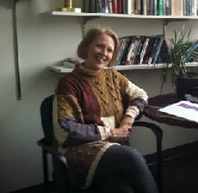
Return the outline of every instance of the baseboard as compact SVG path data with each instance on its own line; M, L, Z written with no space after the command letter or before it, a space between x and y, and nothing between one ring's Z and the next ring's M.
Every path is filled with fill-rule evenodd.
M177 146L173 148L167 149L162 151L162 160L166 160L169 159L189 153L194 151L198 151L198 141L197 141L190 143L179 146ZM152 153L154 154L149 154L144 156L145 160L146 159L148 164L151 164L156 162L156 153Z

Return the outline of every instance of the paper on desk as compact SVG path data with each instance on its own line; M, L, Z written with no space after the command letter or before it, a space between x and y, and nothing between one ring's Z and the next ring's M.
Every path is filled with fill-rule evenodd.
M175 103L173 104L160 109L158 110L161 112L162 112L179 117L186 119L191 121L198 122L198 104L187 101L181 101L177 103Z

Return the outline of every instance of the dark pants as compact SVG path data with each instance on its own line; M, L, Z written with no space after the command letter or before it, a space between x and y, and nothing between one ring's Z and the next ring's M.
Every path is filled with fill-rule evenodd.
M156 184L154 179L144 159L140 153L136 150L132 148L127 146L113 145L107 150L100 161L94 176L93 181L93 187L96 187L97 192L104 193L156 193L158 192Z

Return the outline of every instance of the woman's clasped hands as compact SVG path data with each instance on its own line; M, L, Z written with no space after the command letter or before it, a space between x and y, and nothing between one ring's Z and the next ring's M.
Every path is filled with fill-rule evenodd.
M110 138L114 140L112 141L123 142L128 141L128 138L131 133L132 129L132 126L134 122L134 119L132 117L128 116L124 116L124 117L121 123L120 124L119 128L117 128L111 129L111 134L112 134Z

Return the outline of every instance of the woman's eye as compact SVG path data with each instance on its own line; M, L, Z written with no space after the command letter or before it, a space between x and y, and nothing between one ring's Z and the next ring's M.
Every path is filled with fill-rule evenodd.
M111 49L106 50L110 53L112 53L114 51Z
M102 48L102 45L97 45L97 48Z

